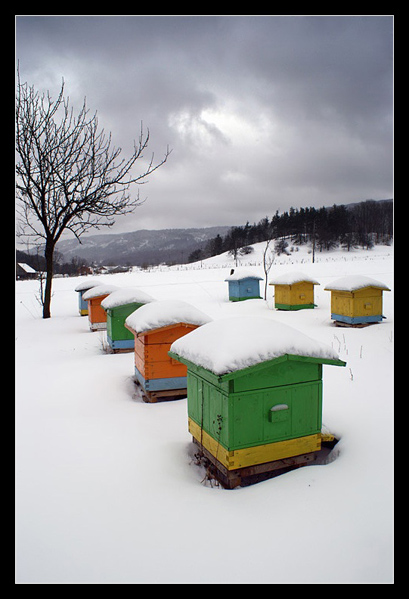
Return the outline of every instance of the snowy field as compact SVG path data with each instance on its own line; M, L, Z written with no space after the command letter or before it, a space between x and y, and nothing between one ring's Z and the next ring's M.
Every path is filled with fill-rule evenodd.
M306 247L277 258L269 278L297 270L317 279L314 310L284 312L273 310L273 287L268 287L268 299L229 303L226 278L234 261L225 254L193 265L169 267L112 275L97 275L100 281L122 287L138 287L158 300L173 299L186 300L213 318L261 316L293 326L310 337L331 346L348 365L344 368L324 365L323 420L325 427L341 439L325 465L305 467L252 486L228 490L202 482L204 472L192 462L193 446L187 427L187 399L146 405L133 382L133 354L107 354L105 332L90 332L87 317L79 317L76 287L83 277L55 279L50 319L43 321L37 297L38 281L16 282L16 583L393 583L393 349L393 247L377 246L371 250L318 252L314 265ZM323 288L337 278L352 274L366 275L385 283L392 291L383 293L385 321L362 329L336 328L330 319L330 293ZM255 253L242 259L240 263L263 277L261 261L263 244L257 244Z

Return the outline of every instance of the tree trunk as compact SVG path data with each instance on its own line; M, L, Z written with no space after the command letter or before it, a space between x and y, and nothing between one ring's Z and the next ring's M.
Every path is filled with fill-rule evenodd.
M54 243L47 240L45 249L46 269L46 281L44 294L43 301L43 319L50 318L51 314L50 308L51 302L52 279L53 277L53 263Z

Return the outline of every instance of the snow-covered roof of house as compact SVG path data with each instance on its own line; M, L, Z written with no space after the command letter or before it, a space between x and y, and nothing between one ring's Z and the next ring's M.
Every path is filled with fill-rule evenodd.
M337 353L331 347L310 338L293 328L268 318L252 316L245 319L241 317L233 317L213 321L195 330L174 342L170 348L171 352L184 359L208 370L219 376L238 371L288 354L325 360L339 360Z
M259 276L251 271L247 269L234 269L234 272L226 277L224 281L236 281L246 279L248 278L262 280L262 277Z
M138 334L142 334L146 332L175 324L182 323L196 325L200 326L211 321L210 317L195 307L188 303L180 300L161 300L146 304L135 311L126 318L125 324Z
M27 264L25 263L20 263L19 261L18 265L28 274L36 274L37 271Z
M347 291L351 292L368 287L373 287L387 291L391 291L385 284L369 277L361 275L350 275L338 279L325 287L325 290L332 290Z
M320 283L316 280L311 277L300 272L291 272L275 277L270 280L270 285L291 285L302 282L308 282L314 285L319 285Z
M84 293L83 298L86 301L103 295L107 295L120 288L115 285L106 284L102 284L94 287L90 289Z
M97 286L102 284L100 280L92 278L87 278L87 279L78 284L75 289L76 292L84 291L92 288L93 287Z
M154 298L147 293L137 288L120 288L113 292L109 295L101 302L101 306L106 310L125 305L135 303L145 304L154 301Z

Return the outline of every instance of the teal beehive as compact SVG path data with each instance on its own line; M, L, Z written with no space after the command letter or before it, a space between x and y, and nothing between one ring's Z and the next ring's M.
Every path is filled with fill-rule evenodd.
M80 315L83 316L88 315L88 302L82 298L85 292L94 287L101 285L101 281L97 280L98 279L89 278L79 284L75 289L76 292L78 292L78 306Z
M232 301L241 301L251 299L261 299L260 292L260 285L259 281L263 278L248 270L236 269L232 269L230 275L226 277L225 281L228 282L229 300Z

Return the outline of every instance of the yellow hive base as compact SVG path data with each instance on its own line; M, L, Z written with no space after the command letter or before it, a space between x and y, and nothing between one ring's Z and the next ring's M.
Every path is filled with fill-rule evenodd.
M226 450L223 446L207 433L195 422L189 418L189 431L196 440L206 449L228 470L233 470L250 466L287 458L321 450L321 435L320 433L287 440L278 442L265 444L231 451Z

